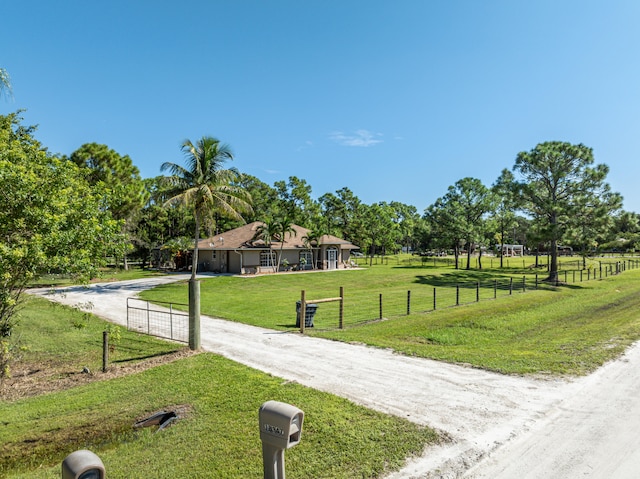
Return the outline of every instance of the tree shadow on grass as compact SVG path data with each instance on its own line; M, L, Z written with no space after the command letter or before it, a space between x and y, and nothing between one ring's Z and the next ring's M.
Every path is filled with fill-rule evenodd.
M525 275L513 275L506 272L498 274L494 271L492 272L477 270L457 270L453 272L436 275L417 275L414 283L437 287L447 287L449 288L457 286L465 289L472 289L477 287L478 283L483 287L488 287L495 284L498 288L503 289L511 286L515 289L522 289L522 281L524 276L526 289L543 289L551 291L558 291L559 288L582 289L584 285L577 283L573 283L560 281L557 283L538 279L536 287L536 281L533 277Z
M503 281L511 278L507 275L503 276L497 275L495 273L476 270L457 270L454 272L435 275L417 275L414 283L422 284L431 286L450 287L458 284L461 286L469 285L475 287L476 283L484 283L496 280Z

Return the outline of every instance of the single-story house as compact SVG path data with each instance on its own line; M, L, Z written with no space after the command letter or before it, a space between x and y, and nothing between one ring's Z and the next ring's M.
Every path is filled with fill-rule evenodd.
M290 225L296 234L286 233L283 243L274 239L269 246L263 239L256 238L258 228L265 223L254 222L200 241L198 245L198 271L208 271L239 274L271 273L280 270L306 270L317 269L330 270L350 267L350 251L359 248L348 241L330 235L323 235L316 241L308 242L309 229L296 225ZM278 269L278 258L281 253L280 266Z

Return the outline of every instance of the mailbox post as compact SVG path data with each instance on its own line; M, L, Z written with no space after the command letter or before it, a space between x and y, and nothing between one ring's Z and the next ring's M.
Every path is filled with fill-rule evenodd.
M62 479L106 479L106 474L104 466L100 458L94 453L88 450L79 450L68 455L62 462Z
M292 405L276 401L267 401L259 409L260 438L262 443L264 474L264 479L285 479L284 450L297 445L300 441L304 416L304 412Z

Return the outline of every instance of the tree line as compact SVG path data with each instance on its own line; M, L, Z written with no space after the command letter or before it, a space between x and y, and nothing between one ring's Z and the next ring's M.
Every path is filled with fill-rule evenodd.
M329 234L349 240L368 255L395 253L401 250L418 253L451 252L456 258L456 267L470 267L470 256L475 253L481 260L483 251L502 251L502 244L519 244L533 253L548 252L551 257L551 279L556 280L558 245L570 247L585 257L606 250L630 251L640 247L640 215L622 210L622 197L611 190L605 179L609 169L603 164L596 165L590 147L561 142L545 142L526 152L519 153L511 170L505 168L492 185L487 186L475 178L463 178L447 188L446 193L421 213L415 206L394 201L366 204L347 186L314 198L311 186L306 180L293 176L269 185L254 176L236 171L228 184L238 191L243 191L252 208L243 208L241 218L214 209L201 234L206 237L240 226L243 222L262 221L268 231L294 224L310 229L313 237ZM151 249L162 245L184 250L192 248L193 238L179 239L194 231L196 219L187 205L174 203L172 208L165 208L172 195L164 176L140 180L145 186L145 193L132 217L130 235L132 257L144 262ZM457 263L464 252L467 265Z
M122 227L121 234L125 242L120 259L126 263L127 258L147 264L154 248L167 248L176 253L193 249L194 237L208 237L253 221L263 221L268 229L296 224L312 230L311 236L334 235L352 242L366 255L395 253L401 250L419 253L448 251L454 255L457 267L469 267L472 253L481 258L484 251L502 251L502 244L519 244L533 253L548 252L551 257L551 272L557 271L557 245L567 246L587 257L603 249L634 250L640 245L640 215L621 210L622 197L606 184L607 166L595 163L592 150L586 146L559 142L541 143L530 151L518 153L512 169L504 169L492 185L486 186L479 179L466 177L447 188L446 193L420 213L415 206L394 201L366 204L347 186L315 198L310 184L304 179L293 176L270 185L253 176L225 166L225 162L234 160L231 149L214 138L206 137L195 143L187 141L181 146L185 156L185 167L178 163L166 163L161 166L171 175L142 179L132 160L103 145L86 143L66 158L82 169L89 184L104 191L102 198L105 208ZM195 159L215 147L215 174L207 178L206 171ZM216 184L214 191L201 188ZM212 203L193 209L203 201ZM458 259L465 254L466 266ZM187 198L188 193L201 197Z

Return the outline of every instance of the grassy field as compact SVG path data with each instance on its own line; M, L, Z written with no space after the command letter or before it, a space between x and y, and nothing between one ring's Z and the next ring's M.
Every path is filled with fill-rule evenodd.
M29 348L16 371L21 371L27 383L40 380L43 390L36 394L27 386L25 398L0 400L0 445L0 478L60 478L60 463L66 455L78 449L89 448L102 458L110 478L173 478L212 477L221 478L262 477L262 457L257 420L258 407L267 400L278 400L296 405L306 413L301 444L286 453L287 473L290 478L375 478L401 466L406 457L421 453L425 446L439 440L434 432L400 419L373 412L342 399L264 374L212 354L201 353L117 377L114 371L161 358L179 349L177 345L124 331L112 356L111 371L104 375L100 372L102 332L107 325L95 317L35 298L26 305L17 333ZM152 429L132 429L136 421L158 410L177 410L182 418L159 434ZM93 372L90 376L79 372L86 366ZM73 384L74 378L84 378L89 382Z
M261 477L262 462L256 411L264 401L274 399L298 405L306 414L302 443L286 453L289 477L339 478L379 477L438 439L433 431L353 405L348 401L275 378L208 353L189 355L179 346L122 330L111 358L110 372L101 373L101 342L106 323L90 315L34 298L27 305L16 333L29 348L22 362L13 369L18 377L5 387L0 405L0 444L0 478L59 478L60 461L70 452L84 447L94 450L104 460L110 477L144 478L149 477ZM510 374L584 375L618 355L640 335L640 269L629 269L621 274L562 286L502 294L493 299L489 288L478 303L470 287L462 306L390 315L381 320L348 322L344 330L337 329L337 303L321 303L315 326L306 334L393 349L404 354L466 364ZM295 328L295 302L304 288L309 299L336 296L340 285L345 288L345 309L354 308L362 298L371 298L366 314L375 316L380 292L387 302L395 294L402 310L408 289L418 298L422 289L428 297L434 287L452 290L456 284L490 283L510 277L531 277L536 273L527 267L499 270L468 271L406 262L399 258L386 264L358 270L254 277L215 277L202 280L202 313L286 331ZM152 429L133 430L132 424L157 410L179 410L182 419L157 435ZM145 293L146 298L187 303L186 283L165 286ZM188 357L163 362L177 353ZM86 367L92 374L80 373Z
M406 313L406 294L409 289L413 298L423 296L432 301L434 287L438 287L440 296L455 294L455 284L492 284L494 279L532 277L536 273L529 269L460 270L408 264L391 260L388 264L360 270L281 275L267 275L253 278L235 277L217 277L203 280L201 284L202 314L283 330L295 330L295 303L300 297L300 291L305 290L308 299L337 296L340 285L345 289L345 329L338 331L338 303L320 303L314 329L307 329L307 334L343 341L364 343L422 357L467 364L504 373L527 374L585 374L618 355L640 335L640 269L630 269L621 274L594 280L579 282L556 288L508 292L504 291L494 300L491 288L483 293L483 300L475 304L475 288L468 288L463 306L439 308L435 311ZM368 319L378 318L379 293L384 295L386 306L396 298L398 314L389 319L366 322L349 322L349 315L363 310L363 302L369 305ZM146 299L187 303L186 284L172 284L143 293Z

